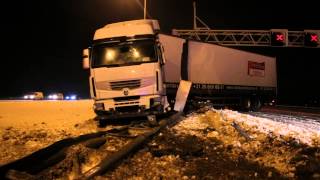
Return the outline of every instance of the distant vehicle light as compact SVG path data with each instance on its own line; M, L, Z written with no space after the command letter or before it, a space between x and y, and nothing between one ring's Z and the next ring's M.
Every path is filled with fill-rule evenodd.
M43 98L44 97L42 92L33 92L26 94L22 97L27 100L27 99L32 100L42 100Z
M51 100L63 100L63 94L61 93L55 93L57 94L52 94L48 96L48 99Z
M70 96L66 96L65 99L68 100L76 100L77 99L77 95L68 95Z

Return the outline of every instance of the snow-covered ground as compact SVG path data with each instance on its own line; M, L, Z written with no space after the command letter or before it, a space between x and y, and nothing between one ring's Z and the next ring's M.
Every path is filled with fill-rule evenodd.
M92 100L66 101L49 101L45 100L37 101L25 101L0 101L0 128L6 128L10 127L21 128L32 128L43 123L47 125L45 128L62 128L62 129L70 127L77 123L80 123L84 121L92 118L95 116L92 108L93 102Z
M215 139L223 142L223 146L227 149L231 147L229 156L235 160L245 153L245 159L251 162L255 162L265 167L274 168L283 175L290 178L295 177L304 169L313 168L313 172L306 174L320 171L320 166L316 165L320 160L320 154L317 153L320 146L320 124L317 118L304 117L300 117L285 115L265 113L253 113L253 115L245 114L230 110L217 110L212 108L202 114L193 113L174 127L177 133L190 134L198 137L201 139ZM248 140L240 131L249 136L251 140ZM304 154L302 154L308 151L316 153ZM238 126L238 131L234 126L235 122ZM300 157L308 157L307 161ZM319 173L313 174L318 178ZM316 162L311 166L310 162ZM305 150L307 149L314 149L312 150ZM202 132L208 132L207 134Z
M272 133L277 136L289 137L299 141L300 142L310 145L320 145L320 118L314 117L299 116L278 114L267 113L257 112L250 115L243 114L235 111L225 110L221 112L225 118L231 119L238 123L243 123L249 126L254 130L258 130L259 131L267 134Z
M66 138L97 131L96 123L93 119L95 115L92 108L93 100L64 101L48 101L43 100L39 101L0 101L0 165L20 158L33 152L49 145L56 141Z
M249 162L257 163L263 167L275 168L280 173L288 177L295 177L297 174L297 170L307 167L320 167L316 164L320 161L320 154L318 151L320 144L320 121L316 118L261 113L245 114L230 110L218 110L211 108L207 108L204 112L191 114L174 126L172 130L173 135L179 137L194 136L206 142L217 142L219 145L205 144L205 148L210 148L226 155L236 162L238 161L239 157L244 158ZM98 131L100 130L93 119L95 115L92 109L93 100L81 100L79 101L0 101L0 165L13 161L51 144L54 142L65 138ZM233 127L233 122L252 138L252 140L245 139L242 134ZM317 168L308 174L318 177L320 177ZM306 148L316 148L315 154L312 150L304 152ZM313 161L305 160L304 157L315 160ZM307 155L303 154L310 151L313 153ZM176 159L181 160L180 156L175 156ZM302 157L298 161L296 157ZM170 157L165 155L161 158ZM216 156L209 156L211 158Z

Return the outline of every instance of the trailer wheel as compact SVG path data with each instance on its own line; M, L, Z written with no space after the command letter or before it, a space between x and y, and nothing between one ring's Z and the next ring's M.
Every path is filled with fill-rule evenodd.
M171 96L167 96L168 102L170 106L171 109L174 109L175 99L175 97Z
M244 98L242 101L242 107L244 111L250 111L252 107L252 102L250 98Z
M262 104L259 98L254 98L251 109L253 110L251 111L259 111L261 109L262 105Z

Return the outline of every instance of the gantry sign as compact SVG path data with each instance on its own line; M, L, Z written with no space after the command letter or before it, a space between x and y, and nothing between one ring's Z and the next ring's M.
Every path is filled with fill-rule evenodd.
M320 42L319 38L320 34L320 30L290 31L286 29L257 30L216 30L201 28L190 30L179 30L173 29L172 34L183 38L192 39L229 46L265 46L288 47L309 47L320 48Z
M189 39L193 39L206 42L214 43L227 46L264 46L287 47L307 47L320 48L320 30L289 31L288 29L282 29L260 30L213 30L208 27L196 14L196 1L193 1L193 29L189 30L181 30L173 29L172 34L180 37ZM198 27L197 22L199 22L203 27Z

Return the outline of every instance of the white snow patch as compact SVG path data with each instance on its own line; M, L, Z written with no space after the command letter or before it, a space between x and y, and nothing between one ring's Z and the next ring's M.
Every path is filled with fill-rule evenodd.
M229 110L220 110L219 112L225 117L223 118L231 119L237 122L242 122L249 126L253 127L259 131L267 134L272 133L277 136L288 136L300 141L301 142L309 145L313 145L313 140L319 140L320 136L320 122L317 122L312 119L295 118L294 116L282 115L276 115L280 118L276 118L272 115L264 114L266 118L256 117L251 115L239 113L240 112ZM212 109L216 112L218 110Z
M201 135L200 131L205 129L209 127L209 125L200 121L200 117L202 116L206 116L204 114L198 115L200 114L190 114L189 116L182 121L181 121L176 125L173 127L176 131L177 129L179 133L183 133L197 136L201 136Z

